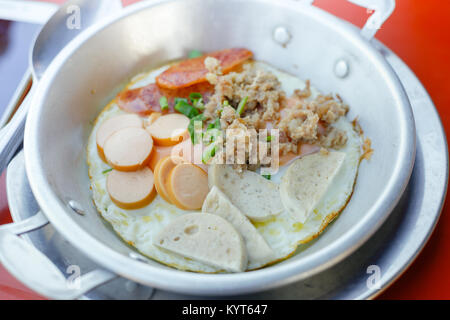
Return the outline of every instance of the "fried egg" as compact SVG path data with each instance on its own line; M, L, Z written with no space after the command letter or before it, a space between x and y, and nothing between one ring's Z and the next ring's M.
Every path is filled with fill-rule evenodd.
M105 107L96 120L87 145L87 160L94 203L102 217L111 224L114 230L125 242L134 247L142 254L163 264L182 270L206 273L213 273L222 272L218 268L184 257L157 247L153 244L153 240L160 231L175 219L192 211L182 210L164 200L161 196L157 195L151 204L138 210L129 210L121 209L112 202L106 188L106 180L110 166L99 158L96 142L96 133L101 124L107 119L125 113L118 106L114 99ZM302 248L301 244L307 243L320 235L331 221L343 210L351 197L356 179L361 156L362 138L355 130L349 119L343 117L333 125L347 134L347 144L338 152L344 152L346 157L337 175L307 221L303 224L295 221L286 211L264 222L252 222L264 239L274 252L272 260L260 264L249 265L249 270L257 269L273 263L281 261L289 257ZM305 82L289 74L280 71L262 62L254 62L257 66L265 69L276 75L282 84L282 88L288 96L296 89L305 87ZM154 82L156 76L167 68L166 66L145 74L140 74L133 79L127 88L138 88ZM272 178L272 182L279 183L290 164L285 164ZM313 97L320 93L315 89L311 88Z

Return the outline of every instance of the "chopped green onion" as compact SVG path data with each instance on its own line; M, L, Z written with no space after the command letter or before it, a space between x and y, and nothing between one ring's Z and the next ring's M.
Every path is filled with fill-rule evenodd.
M168 101L166 97L164 96L162 96L159 101L160 106L162 111L168 110L169 108Z
M196 58L201 56L204 54L201 51L197 50L191 50L188 55L188 58L193 59L191 58Z
M209 161L215 156L217 149L217 144L214 143L210 145L204 150L202 157L202 161L204 164L208 164Z
M188 99L184 98L178 98L177 96L174 100L174 104L176 105L177 104L181 101L188 103Z
M197 137L195 130L195 123L197 122L201 122L200 129L202 128L203 121L205 120L205 116L202 114L200 114L192 118L188 126L188 131L190 135L192 143L195 144L200 143L200 141L199 137Z
M221 129L220 119L219 118L215 118L217 119L212 123L208 124L207 130L212 129Z
M203 96L199 93L194 93L196 92L189 94L190 101L192 102L193 106L202 111L205 109L203 101Z
M109 169L105 170L101 173L104 174L108 173L114 170L111 168Z
M202 98L198 100L193 103L194 107L195 107L201 111L204 111L205 107L204 103L203 102L203 98Z
M203 141L208 144L212 142L216 141L217 138L222 135L222 131L216 128L210 128L205 132Z
M271 142L272 140L272 136L270 135L268 136L267 136L266 140L267 142Z
M261 175L268 180L271 180L271 175Z
M206 132L207 136L205 137L208 138L209 136L209 141L206 142L214 142L217 138L219 136L222 134L222 131L220 131L221 127L220 120L220 118L216 118L216 120L212 123L208 124Z
M176 102L175 106L175 110L185 115L189 118L191 119L198 115L199 115L199 110L196 108L190 105L186 100L187 99L178 99Z
M190 94L189 97L192 103L193 101L194 103L194 101L202 98L202 95L200 93L194 92Z
M223 106L229 106L229 101L227 100L225 100L223 104Z
M246 103L247 103L248 97L247 95L244 99L242 99L237 108L237 114L241 115L244 111Z

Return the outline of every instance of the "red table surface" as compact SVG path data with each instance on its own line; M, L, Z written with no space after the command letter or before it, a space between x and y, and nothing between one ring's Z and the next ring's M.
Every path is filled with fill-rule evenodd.
M450 70L450 20L447 16L450 12L450 1L434 0L427 1L411 0L397 0L396 8L393 14L376 36L406 62L422 82L432 98L441 116L447 136L450 132L450 82L449 78ZM450 209L446 201L440 220L429 242L416 260L396 282L381 295L378 299L450 299L450 232ZM361 27L364 23L368 16L367 11L344 0L316 0L315 5L324 9ZM42 299L11 276L0 266L0 299ZM0 224L11 222L6 196L5 183L5 174L0 177ZM136 0L124 0L125 5L137 2ZM49 2L61 3L65 0L49 0Z

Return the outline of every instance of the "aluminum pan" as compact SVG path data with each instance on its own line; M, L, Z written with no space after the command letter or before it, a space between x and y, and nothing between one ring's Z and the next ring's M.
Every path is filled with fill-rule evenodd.
M57 230L63 234L74 245L92 259L119 274L145 284L180 292L202 294L232 294L250 292L266 289L309 277L320 272L342 260L363 244L382 224L398 201L405 187L411 172L415 151L413 119L405 93L395 74L379 54L351 28L344 24L338 19L318 9L288 2L276 3L262 0L258 1L228 1L226 6L239 5L240 12L259 8L263 11L272 8L289 15L293 12L309 19L304 22L320 24L320 29L327 28L334 31L333 36L347 41L359 50L348 53L355 64L364 60L368 69L364 69L374 81L378 76L391 93L393 112L387 120L397 119L397 127L392 127L391 134L397 134L399 139L394 154L396 158L392 159L393 173L385 184L384 189L370 208L357 223L346 220L342 217L320 239L320 245L314 245L317 251L302 257L296 257L285 262L269 268L243 274L225 275L207 275L187 273L173 270L153 264L144 264L128 258L125 248L111 248L109 241L113 241L104 230L99 228L94 236L84 230L95 224L86 225L69 211L65 203L68 195L78 197L77 192L68 192L64 195L59 194L54 180L66 172L57 169L59 164L54 154L45 150L44 146L52 147L52 142L42 136L43 128L48 128L47 138L58 135L57 125L68 120L68 117L45 117L42 112L52 107L47 99L56 93L56 84L60 86L89 73L88 67L94 68L87 59L87 67L74 69L73 78L56 79L62 68L74 64L74 53L86 54L88 58L93 52L83 51L90 39L108 32L113 28L123 22L122 27L129 27L144 17L139 15L142 9L153 7L152 11L163 8L163 5L157 6L158 2L147 3L127 9L123 15L126 19L114 19L84 33L70 44L55 60L40 85L40 91L34 100L35 105L28 118L25 143L25 152L27 169L33 191L40 205ZM170 1L163 4L170 6L172 15L177 5L179 12L185 12L187 4L191 8L195 5L202 9L221 9L225 2L221 1ZM331 243L326 243L327 238L332 237L334 230L350 228ZM113 70L109 70L103 76L104 86L114 79ZM332 84L319 77L318 81L325 84L319 88L326 91L332 88ZM139 51L134 52L139 56L128 56L137 66L143 52ZM82 174L80 166L75 163L68 175L77 173ZM64 143L70 145L79 143L79 139L72 136ZM168 56L180 54L180 49L176 48ZM72 87L66 87L65 95L76 89ZM71 118L81 117L72 109ZM71 153L82 161L79 151ZM257 54L264 56L267 52L255 50ZM362 82L354 82L353 87L361 86ZM353 73L358 74L362 69L354 68ZM339 43L332 43L335 49L339 49ZM383 155L390 156L390 152L382 152ZM286 53L295 54L292 49ZM148 49L138 45L138 49ZM245 2L250 6L241 6ZM226 37L219 40L226 42ZM94 76L94 81L101 81ZM278 20L271 25L282 22ZM134 70L127 69L128 74ZM116 59L122 58L117 54ZM237 12L236 8L230 11Z

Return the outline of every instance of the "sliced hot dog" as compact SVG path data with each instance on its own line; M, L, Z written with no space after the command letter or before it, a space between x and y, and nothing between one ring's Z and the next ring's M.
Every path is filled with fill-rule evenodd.
M148 125L150 125L159 118L162 114L159 112L153 112L153 114L152 112L148 118Z
M170 199L178 208L185 210L196 210L201 208L206 197L209 191L208 182L208 176L201 168L189 163L183 163L177 165L172 169L168 178L167 190Z
M181 114L175 113L162 116L158 118L151 124L147 128L147 130L150 134L157 145L165 146L169 146L177 144L184 140L189 134L187 130L190 121L189 118Z
M143 122L140 117L134 114L125 114L110 118L103 122L97 131L96 138L98 152L100 157L105 161L106 161L104 154L104 145L106 141L111 135L120 130L125 128L134 127L139 128L143 128Z
M152 202L156 194L154 186L154 176L152 172L148 167L141 170L132 172L124 172L113 170L108 175L106 184L108 192L112 201L121 208L129 210L134 209L138 209L146 206Z
M203 149L201 144L193 145L191 139L187 138L182 142L176 145L172 146L160 146L154 145L152 154L151 159L149 163L149 167L154 171L159 161L164 158L170 156L174 156L182 158L187 162L197 165L201 168L206 172L208 172L208 165L203 164L202 159L202 151Z
M120 130L110 136L106 141L104 148L105 157L108 163L115 169L121 171L136 171L146 166L150 159L153 147L153 140L146 130L141 128L127 128Z
M183 158L187 162L194 164L202 169L206 172L208 172L208 165L205 165L202 161L203 146L200 144L193 145L192 141L189 137L182 142L172 147L171 154Z
M170 89L177 89L190 86L199 83L206 82L206 75L208 72L204 64L206 57L212 57L218 59L224 74L229 72L234 68L240 65L252 57L252 52L246 49L238 48L233 48L214 52L205 55L197 58L185 60L174 65L165 71L156 78L156 82L159 87Z
M155 175L155 186L158 193L163 199L170 203L172 203L167 190L168 189L167 184L169 175L173 168L178 164L183 162L182 158L167 156L159 161L156 166L154 171Z
M157 164L159 163L161 159L165 158L171 155L173 150L174 146L158 146L154 145L152 155L149 163L149 167L155 172Z

